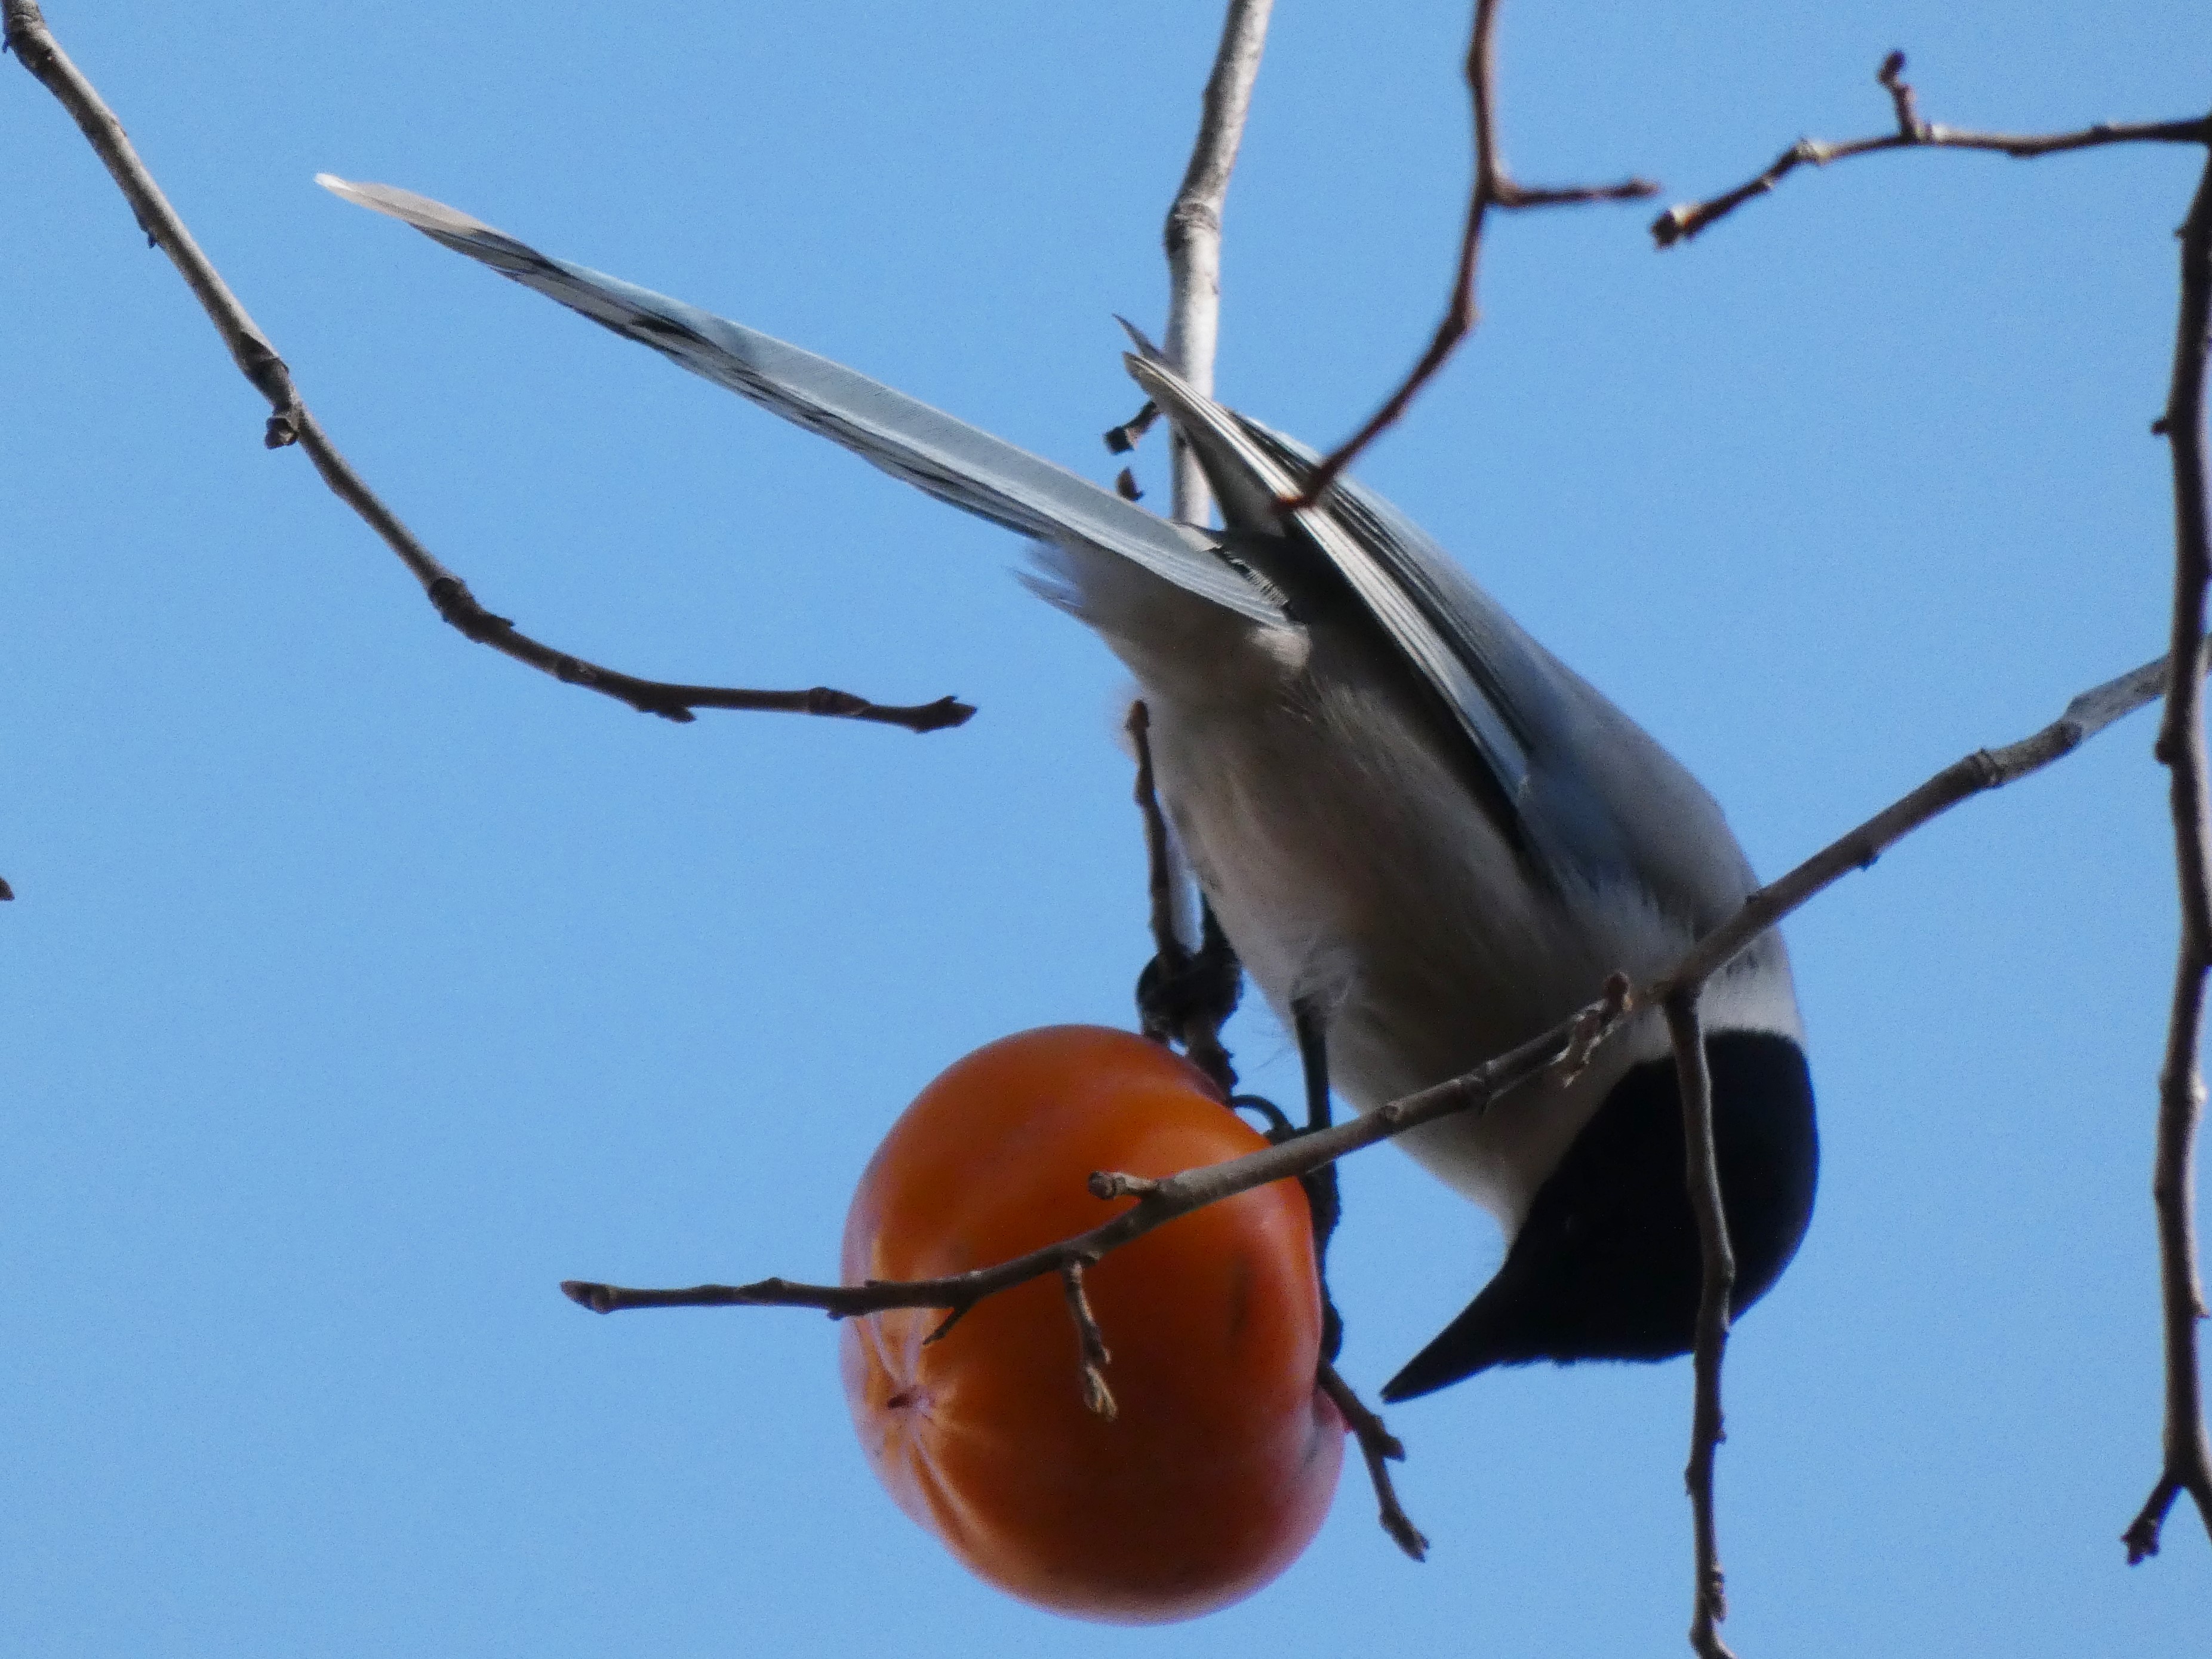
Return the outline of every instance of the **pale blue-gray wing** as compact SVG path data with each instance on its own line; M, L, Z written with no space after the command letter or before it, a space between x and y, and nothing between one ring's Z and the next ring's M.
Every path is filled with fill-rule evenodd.
M544 254L447 205L391 186L355 184L324 173L317 181L345 199L399 219L433 238L794 422L852 450L873 465L943 501L1023 534L1050 541L1073 538L1124 556L1199 597L1257 621L1279 622L1281 605L1218 552L1216 538L1157 517L1103 488L832 362L670 298Z
M1163 362L1146 353L1124 358L1131 374L1199 453L1231 528L1281 535L1286 515L1317 546L1406 660L1440 694L1506 802L1519 802L1529 774L1528 733L1514 702L1478 653L1468 651L1385 557L1372 537L1327 501L1285 514L1284 503L1299 495L1312 455L1194 391Z
M1349 478L1340 478L1319 503L1296 512L1297 525L1338 569L1402 656L1442 697L1516 817L1516 828L1545 863L1596 884L1632 876L1665 908L1708 927L1729 912L1753 887L1751 872L1713 799L1660 744L1531 637L1395 506ZM1207 459L1229 524L1279 534L1283 502L1298 495L1318 455L1305 446L1197 394L1157 360L1129 358L1130 372Z

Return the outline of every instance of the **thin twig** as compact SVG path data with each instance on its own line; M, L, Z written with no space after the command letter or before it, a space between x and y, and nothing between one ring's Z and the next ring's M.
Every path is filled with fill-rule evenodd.
M1092 1192L1137 1197L1136 1204L1092 1230L990 1267L923 1281L866 1281L857 1285L801 1283L775 1278L740 1285L708 1285L678 1289L638 1290L589 1281L563 1281L562 1292L592 1312L608 1313L646 1307L757 1305L813 1307L841 1318L904 1307L959 1309L1036 1277L1059 1273L1071 1261L1091 1261L1195 1210L1277 1181L1292 1179L1352 1152L1462 1110L1480 1108L1541 1073L1563 1054L1577 1023L1571 1018L1473 1071L1419 1092L1357 1119L1220 1164L1204 1165L1146 1185L1133 1176L1099 1171L1089 1179ZM1626 1015L1626 1005L1607 1011L1613 1022Z
M2148 1499L2122 1536L2131 1565L2157 1553L2164 1519L2180 1492L2190 1493L2208 1530L2212 1532L2212 1450L2208 1449L2199 1364L2199 1326L2207 1316L2193 1223L2195 1144L2205 1097L2199 1054L2208 967L2212 965L2212 873L2208 873L2206 746L2202 676L2208 584L2212 580L2212 532L2208 532L2205 380L2208 349L2212 347L2212 157L2208 157L2182 235L2181 295L2168 402L2160 425L2172 449L2176 532L2172 637L2174 655L2197 658L2197 672L2177 674L2169 686L2157 753L2169 770L2180 914L2180 938L2160 1097L2153 1188L2160 1255L2165 1381L2162 1468Z
M1273 0L1230 0L1212 69L1203 94L1200 125L1187 170L1166 219L1163 235L1171 283L1164 349L1169 359L1194 389L1211 396L1218 334L1223 207L1249 112L1251 94L1263 52ZM1187 523L1205 523L1211 515L1211 496L1203 471L1188 445L1178 437L1172 442L1172 517Z
M1188 1058L1212 1080L1225 1098L1234 1091L1238 1079L1219 1033L1242 998L1242 968L1210 908L1202 908L1200 946L1194 952L1182 942L1177 903L1185 891L1176 846L1157 797L1146 702L1133 700L1125 726L1137 763L1133 793L1145 825L1148 878L1149 919L1156 951L1138 981L1136 1001L1142 1033L1155 1042L1181 1044Z
M1714 1128L1711 1081L1703 1039L1696 988L1685 988L1667 997L1664 1010L1676 1060L1686 1146L1686 1182L1697 1224L1702 1264L1700 1294L1693 1340L1694 1403L1691 1450L1684 1477L1692 1507L1694 1542L1693 1620L1689 1637L1692 1649L1705 1659L1733 1659L1718 1630L1727 1615L1724 1581L1719 1558L1713 1484L1718 1445L1724 1437L1721 1385L1736 1268L1723 1212Z
M1638 177L1605 185L1542 188L1522 186L1510 177L1499 154L1495 127L1495 32L1498 0L1478 0L1465 70L1472 102L1474 173L1450 298L1430 343L1410 374L1362 428L1312 471L1299 505L1317 502L1337 476L1378 435L1398 420L1419 390L1431 379L1479 319L1475 286L1486 214L1493 207L1504 210L1646 198L1657 193L1658 185Z
M1893 51L1883 61L1875 78L1890 93L1897 117L1897 131L1833 144L1803 137L1782 153L1766 169L1737 187L1705 202L1672 206L1650 224L1650 233L1662 250L1691 239L1747 202L1771 191L1782 179L1802 165L1820 167L1858 155L1910 149L1942 149L1987 151L2023 160L2113 143L2212 143L2212 117L2152 123L2100 123L2078 131L2049 135L2013 135L1955 129L1920 120L1911 88L1901 80L1905 53Z
M2212 157L2209 159L2183 230L2181 300L2167 408L2153 428L2171 442L2177 534L2170 657L2078 698L2059 722L2010 749L1969 757L1808 866L1757 896L1747 911L1785 910L1803 900L1792 884L1816 890L1840 872L1832 861L1875 853L1959 799L2046 763L2135 705L2153 678L2166 693L2157 754L2170 770L2181 927L2160 1097L2153 1189L2160 1247L2165 1386L2162 1468L2148 1500L2121 1536L2132 1565L2157 1552L2163 1522L2177 1497L2188 1492L2212 1533L2212 1461L2203 1412L2198 1327L2208 1317L2193 1218L2195 1150L2205 1095L2198 1054L2208 969L2212 969L2212 876L2209 876L2203 694L2207 580L2212 580L2212 551L2208 551L2205 368L2212 321ZM2096 125L2057 135L2007 135L1949 129L1922 119L1901 51L1890 52L1875 76L1893 100L1894 132L1836 145L1802 139L1747 183L1705 203L1673 207L1650 226L1660 248L1686 240L1753 198L1767 193L1794 168L1897 149L1990 150L2022 160L2121 143L2212 144L2212 118ZM1685 988L1702 983L1726 942L1717 934L1705 940L1672 980ZM1757 915L1740 916L1722 934Z
M1877 70L1876 81L1890 92L1899 136L1909 140L1917 140L1928 129L1918 116L1914 90L1902 77L1906 60L1902 50L1892 50Z
M1218 335L1223 210L1244 129L1272 11L1272 0L1231 0L1202 100L1200 121L1182 179L1164 220L1163 238L1170 282L1164 356L1189 385L1211 393ZM1150 793L1148 756L1141 757L1140 801L1146 808L1154 893L1155 967L1164 975L1188 965L1191 939L1188 873ZM1211 494L1195 455L1178 434L1171 434L1171 518L1196 525L1211 520ZM1234 1087L1234 1072L1216 1036L1201 1034L1200 1042L1185 1043L1194 1060L1227 1089ZM1130 421L1104 434L1109 451L1127 453L1158 418L1160 410L1148 400ZM1242 980L1231 967L1227 1002L1212 1032L1233 1009ZM1115 487L1128 500L1137 499L1134 476L1124 468ZM1125 319L1123 325L1147 356L1154 349ZM1202 953L1214 945L1210 937L1197 941ZM1141 703L1131 710L1133 722L1141 715ZM1145 738L1132 728L1140 750Z
M2057 761L2123 716L2159 698L2166 690L2169 659L2162 657L2075 696L2055 721L2011 744L1975 751L1937 772L1926 781L1752 896L1734 916L1699 940L1674 969L1638 996L1640 1001L1662 1001L1676 990L1702 984L1759 935L1851 871L1866 868L1900 839L1971 797L2016 781Z
M408 568L442 618L466 637L568 684L579 685L674 722L690 722L700 708L796 713L892 725L921 733L962 725L975 710L951 696L922 705L886 706L833 688L768 690L678 684L636 678L559 651L519 631L511 620L486 610L461 580L432 555L355 471L301 401L284 362L203 252L136 151L113 112L54 40L35 0L4 0L4 42L76 121L124 194L149 242L166 252L206 313L240 370L271 407L263 441L271 449L299 445L330 489L369 526Z
M1425 1559L1430 1541L1410 1518L1399 1500L1387 1463L1405 1459L1404 1445L1389 1431L1381 1417L1366 1406L1331 1362L1323 1359L1317 1369L1316 1382L1339 1409L1359 1448L1378 1504L1378 1519L1384 1530L1408 1557L1418 1563Z
M1109 1422L1117 1416L1118 1407L1104 1376L1104 1369L1111 1358L1085 1291L1085 1276L1088 1262L1079 1255L1063 1261L1059 1269L1066 1304L1078 1335L1081 1388L1086 1410Z
M1200 126L1182 183L1166 220L1164 240L1171 283L1165 354L1194 390L1212 395L1218 337L1223 205L1248 115L1273 0L1231 0L1204 100ZM1242 969L1209 907L1203 913L1202 935L1196 957L1183 945L1176 902L1187 890L1178 852L1157 800L1146 706L1139 700L1130 709L1128 729L1138 761L1136 793L1146 826L1154 962L1163 981L1196 983L1209 995L1176 997L1173 1014L1139 1000L1147 1036L1170 1035L1152 1028L1172 1024L1190 1059L1230 1094L1237 1078L1218 1031L1237 1000ZM1400 1504L1384 1459L1403 1457L1403 1449L1334 1369L1330 1338L1316 1380L1337 1404L1360 1444L1385 1530L1413 1560L1424 1559L1428 1543ZM1211 520L1209 485L1195 453L1177 433L1171 438L1172 517L1195 525ZM1106 434L1110 450L1130 448L1159 412L1149 401L1131 422ZM1135 1194L1130 1177L1094 1174L1090 1187L1101 1198ZM1315 1208L1317 1267L1327 1243L1327 1230L1310 1181L1308 1195ZM1322 1296L1329 1325L1336 1323L1323 1275Z

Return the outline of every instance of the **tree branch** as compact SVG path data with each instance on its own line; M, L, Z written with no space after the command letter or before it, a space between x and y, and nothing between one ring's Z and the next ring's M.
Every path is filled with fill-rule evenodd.
M1472 104L1474 174L1451 292L1443 319L1416 366L1369 421L1313 471L1297 505L1317 502L1338 475L1399 417L1479 321L1476 287L1483 228L1489 210L1515 210L1561 205L1646 198L1657 193L1658 185L1637 177L1606 185L1543 188L1523 187L1510 177L1499 154L1495 125L1495 33L1498 0L1478 0L1465 70Z
M1317 1382L1341 1413L1362 1453L1378 1504L1378 1519L1384 1530L1407 1556L1416 1562L1425 1561L1430 1543L1400 1504L1388 1466L1389 1462L1404 1460L1404 1445L1389 1431L1382 1419L1363 1402L1330 1361L1324 1359L1317 1370Z
M1222 215L1270 20L1273 0L1230 0L1191 159L1166 221L1164 240L1171 281L1166 355L1195 390L1212 395L1218 337ZM1179 1039L1188 1056L1229 1096L1237 1077L1218 1033L1241 994L1241 966L1210 908L1204 908L1197 951L1185 946L1180 910L1188 889L1178 851L1156 798L1146 704L1139 699L1130 708L1127 727L1139 763L1134 793L1145 821L1154 957L1139 987L1139 1016L1148 1037ZM1428 1543L1400 1503L1387 1462L1404 1458L1403 1447L1336 1369L1326 1346L1316 1382L1335 1404L1361 1449L1384 1531L1414 1561L1425 1560ZM1177 432L1171 437L1172 517L1201 525L1211 520L1211 491L1195 453ZM1129 423L1106 434L1109 448L1126 452L1158 416L1157 406L1148 401ZM1328 1239L1322 1205L1310 1181L1308 1196L1315 1212L1317 1265ZM1322 1291L1328 1323L1336 1319L1323 1274Z
M1102 1200L1135 1198L1133 1206L1092 1230L988 1267L921 1281L867 1281L857 1285L801 1283L775 1278L740 1285L707 1285L681 1289L638 1290L587 1281L563 1281L562 1292L592 1312L607 1313L645 1307L765 1305L818 1307L836 1319L908 1306L963 1310L988 1296L1079 1261L1088 1263L1177 1218L1245 1191L1302 1175L1352 1152L1456 1112L1480 1107L1541 1073L1568 1054L1581 1028L1579 1014L1470 1072L1340 1125L1229 1160L1157 1179L1107 1171L1092 1175L1089 1189ZM1595 1006L1610 1023L1627 1010L1627 987L1620 981L1616 994Z
M67 110L117 183L150 244L165 251L206 313L242 374L271 407L263 441L271 449L299 445L330 489L369 526L414 575L442 618L465 636L544 673L673 721L690 722L699 708L807 714L898 726L919 733L960 725L975 713L973 707L949 696L920 706L886 706L826 686L791 691L685 685L640 678L589 662L532 639L477 600L464 581L432 555L355 471L301 401L285 363L203 252L131 143L118 118L52 37L35 0L4 0L4 44Z
M1086 1292L1085 1277L1090 1261L1079 1255L1062 1261L1059 1268L1065 1300L1078 1334L1079 1376L1085 1407L1093 1414L1110 1422L1118 1416L1118 1407L1106 1381L1103 1370L1111 1360Z
M1163 238L1170 280L1164 356L1188 384L1211 395L1218 337L1223 210L1245 125L1272 12L1272 0L1230 0L1212 68L1202 95L1200 122L1182 180L1165 218ZM1202 954L1214 945L1190 923L1190 881L1163 820L1152 850L1156 902L1164 879L1170 932L1162 935L1155 960L1164 969L1189 957L1193 939ZM1194 453L1178 434L1170 433L1171 519L1201 526L1212 517L1211 493ZM1160 416L1158 405L1147 401L1130 420L1103 434L1108 448L1117 454L1130 452ZM1225 1051L1212 1042L1208 1054L1193 1055L1212 1075L1234 1081ZM1124 468L1115 485L1126 500L1139 496L1133 472ZM1231 957L1229 997L1222 1018L1234 1006L1242 976ZM1142 351L1151 356L1156 349L1133 325L1121 321ZM1156 805L1147 806L1148 825L1158 818Z
M1723 1576L1718 1554L1714 1480L1717 1447L1724 1437L1721 1385L1736 1267L1724 1216L1717 1164L1711 1075L1702 1035L1697 987L1686 987L1667 996L1663 1007L1675 1056L1685 1134L1686 1187L1697 1224L1702 1262L1701 1287L1693 1337L1694 1401L1691 1453L1684 1474L1693 1511L1694 1577L1692 1648L1705 1659L1733 1659L1717 1629L1727 1613Z
M2169 658L2078 699L2059 722L2008 750L1969 757L1822 856L1866 859L1955 800L2047 763L2133 705L2142 684L2173 661L2186 669L2172 676L2156 752L2170 771L2170 805L2175 835L2181 933L2160 1092L2153 1191L2159 1240L2165 1380L2162 1468L2148 1500L2121 1536L2132 1565L2157 1552L2165 1516L2185 1491L2212 1533L2212 1461L2203 1411L2198 1326L2207 1316L2194 1219L2196 1145L2205 1097L2199 1055L2207 973L2212 969L2212 875L2209 875L2203 689L2207 581L2212 581L2212 552L2208 552L2204 374L2212 321L2212 157L2182 230L2181 295L2167 406L2153 429L2170 441L2177 547ZM1660 248L1686 240L1752 198L1768 192L1793 169L1886 150L1929 148L1992 151L2023 160L2120 143L2212 144L2212 117L2154 123L2104 124L2057 135L2008 135L1949 129L1921 119L1901 51L1889 53L1875 76L1892 98L1895 131L1838 145L1802 139L1747 183L1705 203L1673 207L1650 226ZM1819 886L1833 875L1808 865L1755 897L1752 908L1791 908L1797 878ZM1706 939L1674 977L1680 986L1700 984L1736 923Z
M1679 990L1705 983L1751 941L1844 876L1872 865L1881 854L1906 836L1971 797L2009 784L2051 764L2119 719L2159 698L2166 690L2170 659L2162 657L2075 696L2056 720L2011 744L1975 751L1949 766L1752 896L1736 915L1699 940L1678 965L1643 994L1644 1000L1661 1001Z
M2208 347L2212 345L2212 156L2209 156L2182 233L2181 295L2168 402L2159 426L2169 441L2172 463L2176 538L2172 632L2174 659L2194 658L2197 672L2176 675L2168 689L2157 752L2169 769L2180 915L2179 943L2165 1059L2161 1069L2153 1191L2160 1247L2165 1377L2162 1468L2149 1498L2122 1536L2131 1565L2157 1553L2164 1520L2177 1496L2186 1491L2212 1533L2212 1450L2208 1450L2199 1365L2198 1327L2207 1316L2193 1222L2195 1145L2205 1097L2199 1056L2207 970L2212 964L2212 875L2208 875L2206 761L2203 677L2208 581L2212 581L2212 547L2208 547L2205 379Z
M1187 170L1164 223L1164 239L1170 280L1170 307L1165 337L1165 354L1188 385L1208 397L1212 392L1219 324L1222 214L1264 47L1273 0L1230 0L1212 70L1203 94L1201 122ZM1211 517L1211 496L1204 474L1189 447L1178 437L1172 441L1172 518L1201 525Z
M2119 143L2212 143L2212 117L2154 123L2099 124L2075 131L2047 135L2013 135L1973 131L1926 123L1919 118L1912 88L1900 78L1906 62L1903 52L1893 52L1883 60L1875 79L1891 94L1898 129L1888 134L1832 144L1804 137L1782 153L1766 169L1737 187L1702 203L1672 206L1649 227L1658 247L1663 249L1690 240L1747 202L1771 191L1782 179L1802 165L1820 167L1859 155L1909 149L1942 149L1989 151L2022 160Z

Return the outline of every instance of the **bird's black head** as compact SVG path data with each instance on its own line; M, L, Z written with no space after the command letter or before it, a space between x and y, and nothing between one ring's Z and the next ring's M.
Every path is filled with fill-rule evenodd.
M1468 1308L1383 1389L1383 1400L1395 1402L1430 1392L1494 1365L1601 1359L1657 1361L1690 1350L1703 1271L1699 1245L1686 1188L1684 1138L1675 1064L1669 1056L1638 1064L1619 1080L1536 1195L1500 1269ZM1811 1217L1819 1161L1810 1076L1798 1043L1771 1032L1723 1031L1708 1036L1717 1163L1736 1270L1734 1309L1745 1310L1771 1286L1796 1250Z

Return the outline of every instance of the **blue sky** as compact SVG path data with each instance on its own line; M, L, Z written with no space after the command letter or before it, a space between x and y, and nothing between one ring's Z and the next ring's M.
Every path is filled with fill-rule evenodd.
M1678 1651L1687 1614L1686 1365L1495 1375L1394 1413L1430 1563L1399 1559L1350 1479L1315 1549L1271 1590L1210 1621L1140 1633L1054 1621L975 1585L873 1487L844 1419L830 1325L803 1312L584 1316L553 1285L829 1274L849 1188L881 1131L929 1076L994 1036L1060 1019L1124 1023L1144 943L1141 849L1114 730L1125 682L1103 648L1010 580L1022 547L310 184L320 169L435 194L539 245L822 350L1103 480L1099 432L1133 410L1110 313L1159 319L1158 224L1184 158L1216 21L1203 7L309 7L53 2L51 16L355 463L489 605L566 648L648 675L976 701L974 724L943 736L737 714L676 728L533 676L453 636L298 455L259 447L264 411L53 101L11 65L0 74L0 149L10 161L0 285L0 842L6 1298L0 1305L0 1616L25 1654L1598 1654ZM1688 249L1655 256L1634 207L1511 219L1493 235L1480 337L1361 470L1713 788L1761 871L1775 873L1960 754L2039 726L2075 691L2161 650L2171 519L2160 444L2179 222L2200 157L2132 149L2024 165L1972 155L1882 156L1790 183ZM2202 1639L2212 1551L2186 1517L2156 1563L2127 1571L2116 1539L2155 1474L2159 1376L2148 1176L2154 1075L2174 932L2162 782L2141 714L2046 775L1958 811L1790 925L1823 1115L1825 1181L1805 1251L1732 1350L1722 1534L1741 1652L2176 1653ZM1903 45L1931 119L2028 130L2196 111L2212 15L2188 0L2122 7L1508 8L1503 38L1505 149L1530 183L1645 173L1683 200L1736 183L1795 137L1878 131L1880 56ZM1355 424L1419 349L1440 301L1466 177L1462 6L1284 3L1229 209L1223 396L1319 443ZM1337 1277L1352 1378L1371 1389L1458 1309L1497 1259L1492 1224L1384 1150L1351 1164ZM1288 1042L1259 1015L1231 1029L1248 1076L1292 1093Z

